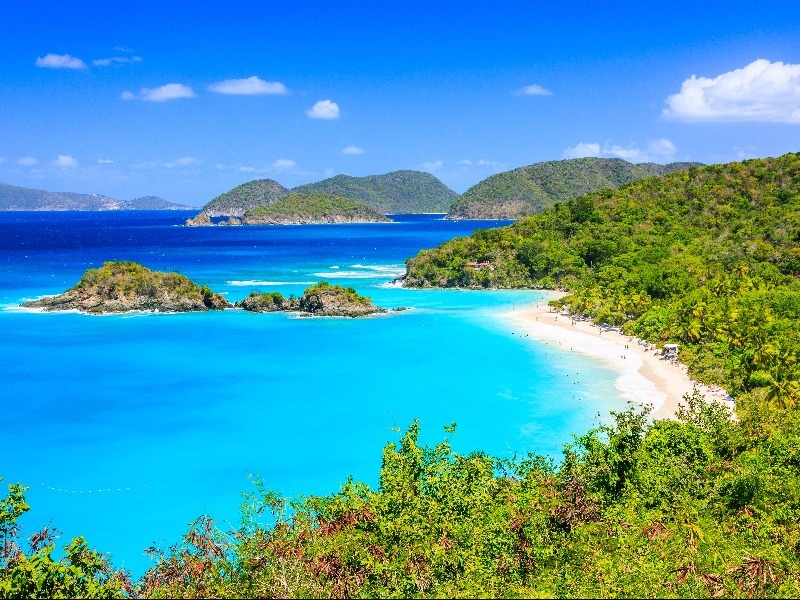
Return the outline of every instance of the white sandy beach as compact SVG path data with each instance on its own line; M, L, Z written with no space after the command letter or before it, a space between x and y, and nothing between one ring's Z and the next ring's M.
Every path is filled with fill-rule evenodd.
M624 399L643 404L653 404L653 418L673 418L684 395L691 394L695 388L708 399L722 402L732 409L733 404L724 390L695 382L691 380L684 365L663 360L653 346L641 344L636 338L624 335L616 331L603 329L587 321L573 321L570 316L552 312L546 303L554 297L551 295L533 306L515 310L506 315L519 329L534 338L549 343L558 343L562 350L578 352L584 355L604 361L618 373L615 384Z

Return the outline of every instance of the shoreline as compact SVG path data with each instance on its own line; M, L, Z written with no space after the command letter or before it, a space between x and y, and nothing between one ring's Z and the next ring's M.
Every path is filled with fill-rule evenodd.
M603 329L589 321L574 320L570 315L552 311L546 302L558 296L551 292L535 304L503 314L504 318L509 320L537 341L558 343L562 350L577 352L590 358L601 360L616 372L615 387L623 398L641 405L653 404L651 415L655 419L672 419L683 402L683 396L697 390L709 401L719 402L733 410L733 402L727 392L716 386L710 386L694 381L689 377L686 366L678 362L663 360L653 345L642 343L634 337L625 335L618 331Z

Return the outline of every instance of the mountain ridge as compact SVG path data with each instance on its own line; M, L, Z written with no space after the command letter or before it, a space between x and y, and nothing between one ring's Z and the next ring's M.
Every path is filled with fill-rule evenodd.
M553 203L567 201L604 188L617 188L625 184L649 177L665 175L673 172L703 165L699 163L679 162L662 165L655 163L633 163L617 158L578 158L535 163L493 175L472 186L454 202L448 214L447 219L514 219L535 214Z
M192 207L169 202L157 196L147 196L126 200L119 200L100 194L85 194L73 192L53 192L33 188L29 188L0 182L0 211L66 211L70 210L83 211L134 210L178 210L191 209Z

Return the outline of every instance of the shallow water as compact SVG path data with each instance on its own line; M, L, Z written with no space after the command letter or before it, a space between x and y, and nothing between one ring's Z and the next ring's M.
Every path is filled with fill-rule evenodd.
M623 403L613 385L614 374L603 365L523 337L501 314L541 298L535 291L406 290L389 284L403 269L403 259L426 247L498 222L448 222L432 216L398 217L399 223L362 225L187 228L179 226L191 212L137 212L133 213L0 213L0 332L0 365L4 419L0 420L0 477L30 485L26 535L51 521L65 536L85 535L92 547L111 553L114 564L141 573L150 563L141 552L149 545L167 546L178 541L189 522L204 512L236 525L241 491L248 489L248 475L258 473L270 487L288 495L334 493L348 475L377 486L382 447L418 417L424 442L435 443L444 437L443 424L458 423L452 446L461 453L479 449L500 457L532 451L558 457L562 445ZM321 280L352 286L386 308L405 306L412 310L364 319L302 318L286 314L252 314L241 311L181 315L137 314L96 317L77 314L45 314L13 310L24 299L64 291L88 268L110 259L133 260L155 269L178 271L236 301L255 289L299 295L307 284Z

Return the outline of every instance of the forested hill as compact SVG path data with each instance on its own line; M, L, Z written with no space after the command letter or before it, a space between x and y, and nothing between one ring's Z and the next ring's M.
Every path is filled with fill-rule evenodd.
M167 210L186 209L191 207L172 203L155 196L150 196L128 200L119 200L99 194L86 194L67 192L54 192L12 185L0 182L0 211L65 211L69 210L82 211L115 210Z
M458 194L446 186L431 174L417 171L403 170L380 175L358 177L339 175L319 182L302 185L291 190L303 194L321 194L342 196L363 201L372 208L384 214L401 213L448 212L453 201L458 198Z
M248 210L271 204L286 196L288 189L272 179L259 179L242 184L214 198L204 206L201 212L211 216L232 216L241 217Z
M634 164L621 159L589 158L541 162L491 176L467 190L451 207L447 218L456 219L513 219L537 213L556 202L563 202L603 188L616 188L627 183L649 177L663 175L691 167L703 166L699 163L688 163L680 162L663 165L652 163Z
M458 238L408 260L406 286L516 287L567 288L571 293L564 301L571 311L623 327L628 332L658 343L671 340L684 345L683 357L695 375L741 393L764 387L789 402L800 404L800 369L797 352L800 340L800 154L788 154L780 157L695 168L632 183L617 190L602 190L554 206L505 228L478 231L468 238Z

